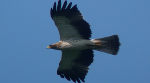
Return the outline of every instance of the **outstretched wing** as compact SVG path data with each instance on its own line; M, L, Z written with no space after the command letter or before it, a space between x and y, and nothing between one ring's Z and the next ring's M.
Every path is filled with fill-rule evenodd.
M63 78L65 78L70 81L71 80L75 82L81 83L79 82L82 82L80 81L85 82L84 80L86 75L88 71L88 67L93 61L93 51L91 50L73 50L69 51L62 51L62 56L61 60L59 64L59 69L58 67L57 74L59 75Z
M89 39L91 36L91 32L89 24L84 20L80 12L77 7L77 5L74 5L72 8L72 3L71 1L68 5L66 0L62 6L61 8L61 0L59 0L57 6L55 1L53 8L51 8L51 11L50 11L52 19L54 20L55 24L57 27L59 31L60 37L60 39L66 41L64 40L73 39Z

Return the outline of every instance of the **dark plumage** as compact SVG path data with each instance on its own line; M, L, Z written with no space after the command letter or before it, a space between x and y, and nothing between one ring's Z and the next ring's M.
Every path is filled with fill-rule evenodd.
M54 44L48 46L48 48L59 50L61 50L62 54L61 60L58 67L57 74L60 75L61 78L65 78L70 81L81 83L81 82L85 82L85 76L87 75L89 68L89 67L93 61L93 56L94 58L93 51L94 50L96 50L104 52L115 55L118 53L119 47L120 46L119 39L118 35L114 35L107 37L94 39L90 39L92 33L91 32L89 24L84 20L80 12L77 7L77 5L73 5L72 7L72 2L68 3L66 0L63 4L61 4L61 0L59 0L57 4L56 5L56 1L50 11L51 17L53 20L58 29L60 36L60 41Z
M64 77L68 80L70 81L71 80L75 82L78 81L76 82L80 83L80 80L84 82L86 81L84 80L86 75L88 71L88 67L93 61L93 56L94 58L93 53L93 51L89 49L85 50L81 50L80 53L78 50L73 52L74 53L78 53L79 52L78 56L80 56L72 61L77 64L71 66L73 67L69 70L63 70L58 68L57 73L57 74L61 76L61 78L65 78ZM70 52L62 51L62 55L67 55L71 57L72 56L72 52L68 53ZM62 59L63 61L63 56ZM61 61L60 64L61 66Z
M66 0L61 8L61 0L59 0L57 6L55 1L53 8L51 8L51 15L52 19L56 16L63 16L69 19L70 20L70 24L79 31L79 34L85 39L89 39L91 36L91 32L89 24L84 20L80 12L77 7L77 5L74 5L72 8L72 3L71 1L67 7L67 2Z

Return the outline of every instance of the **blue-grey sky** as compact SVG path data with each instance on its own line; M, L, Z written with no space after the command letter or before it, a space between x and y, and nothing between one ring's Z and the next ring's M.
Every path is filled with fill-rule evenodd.
M73 4L77 4L79 9L87 22L91 25L91 28L93 33L92 38L98 38L108 36L115 34L119 34L121 45L120 50L117 56L112 55L96 51L94 51L95 53L94 61L90 67L89 73L86 77L86 83L150 83L150 53L150 36L150 0L72 0ZM61 52L56 50L50 50L46 49L46 46L53 43L59 41L59 35L57 29L49 15L49 11L53 4L53 2L58 0L0 0L0 83L73 83L61 78L56 74L57 67L61 57Z

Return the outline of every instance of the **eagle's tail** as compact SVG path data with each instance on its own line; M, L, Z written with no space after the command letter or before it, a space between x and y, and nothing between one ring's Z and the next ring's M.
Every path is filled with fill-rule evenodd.
M95 45L95 49L103 52L109 53L115 55L116 55L119 49L120 44L118 35L114 35L110 36L102 38L94 39L93 41Z

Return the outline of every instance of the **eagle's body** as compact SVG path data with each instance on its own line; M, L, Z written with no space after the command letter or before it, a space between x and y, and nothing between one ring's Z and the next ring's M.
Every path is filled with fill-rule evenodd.
M77 5L74 5L72 8L72 2L71 2L67 4L67 1L64 2L62 6L61 0L59 0L57 6L55 1L53 8L51 8L51 11L50 11L52 19L54 20L56 26L57 26L60 36L60 41L54 44L48 46L48 48L59 50L63 51L62 52L62 56L61 60L59 64L59 69L58 67L57 74L59 75L63 78L65 78L70 81L70 80L80 83L81 81L84 82L85 77L88 71L88 67L93 61L93 56L94 58L93 51L94 50L96 50L116 55L119 49L119 45L120 45L118 36L116 35L114 35L107 37L95 39L90 39L92 33L90 27L90 26L83 18L83 17L77 7Z
M92 47L90 46L94 45L94 44L93 40L87 40L83 39L85 40L70 40L64 41L60 41L52 45L56 46L57 47L53 49L62 50L71 50L69 49L74 50L80 50L78 49L82 50L87 49L92 49Z

